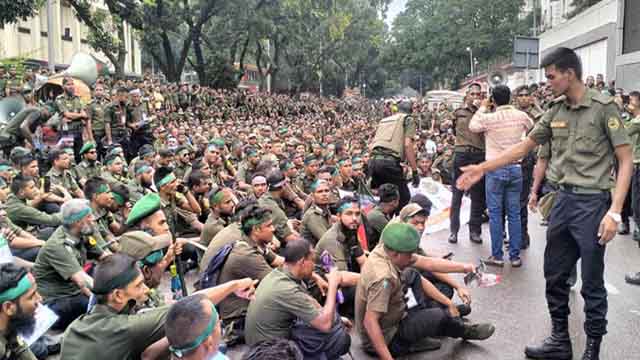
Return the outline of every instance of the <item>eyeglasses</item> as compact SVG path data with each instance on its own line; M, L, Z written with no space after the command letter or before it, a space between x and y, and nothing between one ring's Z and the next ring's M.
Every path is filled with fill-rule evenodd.
M523 94L518 94L517 97L528 97L529 95L530 94L521 93Z

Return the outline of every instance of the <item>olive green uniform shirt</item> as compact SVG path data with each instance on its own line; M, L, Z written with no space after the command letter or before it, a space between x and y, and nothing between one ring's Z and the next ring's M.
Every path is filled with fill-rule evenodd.
M259 207L260 206L270 210L274 227L275 227L275 234L278 239L282 241L293 232L288 225L288 219L283 209L279 204L273 196L268 192L261 196L258 200Z
M7 215L14 224L31 233L35 233L35 226L58 226L62 224L62 217L61 213L53 214L48 214L33 207L27 204L25 200L19 198L12 193L8 195L6 206Z
M82 267L90 256L97 257L103 252L96 247L105 243L96 237L93 241L93 246L88 239L81 239L70 234L65 231L63 226L59 226L56 230L46 242L39 252L34 265L33 270L38 286L38 290L45 300L47 302L61 298L80 294L80 290L75 283L71 281L71 276L76 273L83 271Z
M243 233L238 222L234 222L220 231L219 233L215 235L209 244L199 264L201 271L205 270L211 259L213 257L226 245L232 244L243 237Z
M629 136L630 136L633 147L633 154L634 154L633 158L634 164L640 164L640 116L637 116L629 121L625 126Z
M278 338L289 338L290 329L296 319L300 319L309 324L318 316L321 310L320 304L309 294L303 281L298 280L286 269L273 269L261 282L256 291L255 298L249 305L246 317L245 328L245 335L246 343L251 346L261 341Z
M315 247L316 268L321 273L325 272L322 266L321 256L326 250L332 258L334 264L339 271L346 271L359 272L359 267L355 259L365 254L359 242L355 231L348 236L345 234L344 229L341 223L337 222L323 235Z
M315 245L331 226L331 215L328 209L323 209L319 206L314 204L303 214L301 229L301 237Z
M88 160L83 160L74 168L77 182L80 183L84 183L89 179L93 177L100 177L102 174L102 164L96 160L92 165Z
M80 98L74 95L73 96L69 96L65 94L62 94L55 98L54 106L61 115L65 112L81 112L85 107ZM68 130L72 130L79 131L83 126L82 120L78 119L79 120L74 120L67 124Z
M256 280L262 280L272 271L271 264L277 256L267 248L261 247L245 235L242 239L235 242L234 246L221 270L219 278L219 283L225 283L234 280L246 278L250 278ZM231 294L218 304L218 308L222 319L231 319L244 316L249 305L249 301Z
M362 271L357 285L355 301L355 325L362 338L362 345L366 350L376 352L364 326L365 311L372 311L380 314L379 322L386 345L390 343L397 331L400 321L407 315L404 297L404 289L400 270L392 263L383 246L377 246L371 253Z
M169 307L164 306L135 314L118 313L106 305L96 305L90 313L81 316L72 323L65 332L63 338L60 358L66 360L138 360L146 348L165 336L164 326Z
M66 170L60 171L52 167L45 175L51 180L51 185L59 186L64 188L73 194L79 189L79 186L70 170Z
M629 138L612 97L603 95L592 89L587 89L582 99L575 105L570 105L565 97L558 98L551 104L550 111L545 113L529 135L530 139L541 145L551 141L551 155L550 163L558 173L560 185L569 185L602 190L610 190L613 186L613 177L611 171L615 158L614 150L618 146L630 144Z
M199 243L205 246L208 246L212 239L223 229L228 225L228 221L221 217L217 217L212 213L210 213L205 224L201 233Z
M101 141L105 133L105 112L109 104L109 100L104 98L98 99L99 98L94 98L88 107L88 115L91 120L92 129L96 142Z
M478 149L483 150L485 149L485 142L483 133L474 133L469 128L469 124L476 110L474 106L465 106L467 107L458 108L454 113L455 122L454 120L455 130L455 146L471 146Z
M0 335L0 359L2 360L6 359L15 360L37 360L37 359L23 339L18 334L12 334L8 339L5 335Z

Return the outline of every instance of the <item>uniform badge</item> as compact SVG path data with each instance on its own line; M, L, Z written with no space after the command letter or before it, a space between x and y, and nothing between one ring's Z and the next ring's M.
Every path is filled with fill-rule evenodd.
M608 124L609 129L613 130L617 130L620 126L620 120L616 117L610 117L607 124Z
M567 122L562 120L557 120L559 121L553 121L550 123L550 127L553 128L567 128L568 126Z
M97 241L96 241L95 237L91 236L88 239L88 241L91 246L95 246L97 245Z

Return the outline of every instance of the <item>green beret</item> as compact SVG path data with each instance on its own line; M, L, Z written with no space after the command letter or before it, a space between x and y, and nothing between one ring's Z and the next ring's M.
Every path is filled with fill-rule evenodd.
M316 161L318 160L316 156L312 155L309 155L304 159L304 163L305 165L309 165L311 162Z
M146 217L161 209L161 204L159 195L156 193L149 193L136 202L131 210L129 215L126 221L126 225L131 226L136 224Z
M222 138L217 138L215 139L214 139L210 142L212 143L219 147L224 147L225 145L225 140Z
M96 148L96 144L92 142L87 142L89 143L85 143L80 150L80 155L82 155L87 152L91 150Z
M381 238L384 245L391 250L402 253L410 253L415 252L418 248L420 240L420 235L414 227L405 223L393 223L386 226L381 234Z

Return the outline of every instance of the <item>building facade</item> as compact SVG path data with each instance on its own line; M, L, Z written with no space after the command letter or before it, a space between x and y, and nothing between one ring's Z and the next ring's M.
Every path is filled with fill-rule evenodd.
M640 22L637 17L640 13L640 0L618 0L618 9L616 67L615 71L616 79L616 85L627 90L640 90Z
M56 65L68 65L76 52L83 52L91 54L108 65L112 71L114 67L103 54L90 47L87 42L88 28L76 18L73 8L63 0L53 0L53 18L48 20L47 15L46 1L37 15L28 20L6 25L0 29L0 59L18 57L35 60L45 63L48 61L48 21L53 21L53 40L54 46L53 57ZM125 45L127 52L125 64L125 72L131 74L142 74L140 46L133 33L132 28L125 23ZM92 2L96 8L107 11L106 7L102 1L98 0Z

